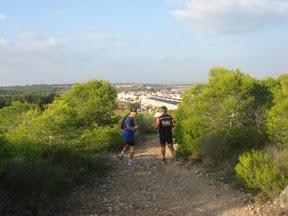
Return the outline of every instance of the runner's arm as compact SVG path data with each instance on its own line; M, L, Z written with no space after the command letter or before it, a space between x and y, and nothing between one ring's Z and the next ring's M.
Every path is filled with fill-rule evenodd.
M175 127L176 125L176 121L173 117L172 119L172 127Z
M127 125L127 130L134 131L137 129L137 126L133 127L129 125L128 127Z
M126 129L132 131L137 131L135 130L139 127L137 126L133 127L132 125L131 127L131 123L130 120L126 120L128 121L125 121L126 127Z
M160 122L160 118L158 116L156 119L155 129L159 129Z

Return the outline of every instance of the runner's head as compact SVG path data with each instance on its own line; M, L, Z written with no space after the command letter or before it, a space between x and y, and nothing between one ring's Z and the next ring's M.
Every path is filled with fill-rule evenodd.
M130 116L134 118L136 117L137 113L137 109L135 108L131 108L130 111Z
M166 106L162 106L160 109L160 112L163 113L167 113L167 107Z

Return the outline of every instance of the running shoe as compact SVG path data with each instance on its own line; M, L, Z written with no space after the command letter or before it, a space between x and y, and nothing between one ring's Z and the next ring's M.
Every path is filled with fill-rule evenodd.
M135 165L135 162L133 160L129 159L128 162L129 167L130 166Z
M118 153L118 158L119 160L123 160L124 156L124 154L120 153L119 155Z

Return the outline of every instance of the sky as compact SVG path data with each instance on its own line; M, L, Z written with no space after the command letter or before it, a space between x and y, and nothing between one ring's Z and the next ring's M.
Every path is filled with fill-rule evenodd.
M261 79L269 76L276 77L283 73L288 71L288 0L104 0L24 0L0 0L0 86L14 85L67 83L82 82L92 79L103 79L112 82L163 83L186 83L207 82L209 71L212 67L220 66L232 69L238 69L256 78Z

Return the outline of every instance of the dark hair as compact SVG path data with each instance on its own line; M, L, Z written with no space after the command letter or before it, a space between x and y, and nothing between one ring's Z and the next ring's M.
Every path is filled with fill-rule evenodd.
M136 112L137 114L137 109L136 108L132 108L131 107L130 112Z
M164 113L168 112L166 111L168 110L166 106L163 106L159 109L163 110Z

